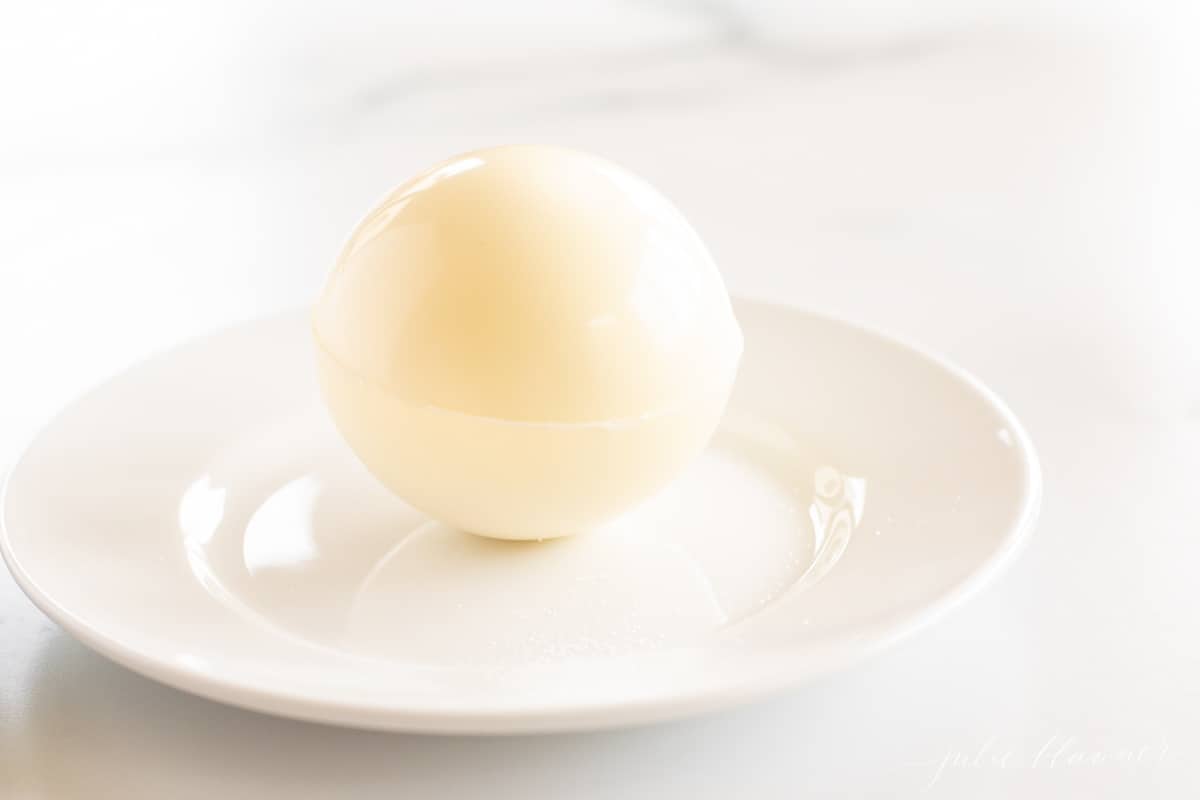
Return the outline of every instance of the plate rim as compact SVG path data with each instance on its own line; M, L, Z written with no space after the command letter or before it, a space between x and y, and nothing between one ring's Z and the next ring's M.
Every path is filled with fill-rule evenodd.
M853 635L855 647L836 645L818 662L801 646L780 646L772 652L771 670L739 673L733 680L619 702L570 702L520 708L425 710L399 704L336 699L291 689L270 689L226 675L213 675L142 652L95 628L42 590L14 552L8 530L10 483L40 439L68 411L106 385L149 362L165 358L217 336L308 312L304 306L242 320L190 337L134 361L73 396L34 430L19 448L0 484L0 553L18 587L41 612L85 646L113 662L161 684L217 702L292 719L364 729L431 734L524 734L610 729L688 717L751 702L861 663L933 624L998 578L1028 544L1039 515L1043 493L1042 469L1037 450L1019 418L997 394L971 372L923 346L879 328L801 307L739 295L732 297L735 306L755 306L776 313L803 315L819 322L847 328L926 361L967 388L1005 423L1022 467L1021 497L1016 516L993 550L958 581L900 620L874 625Z

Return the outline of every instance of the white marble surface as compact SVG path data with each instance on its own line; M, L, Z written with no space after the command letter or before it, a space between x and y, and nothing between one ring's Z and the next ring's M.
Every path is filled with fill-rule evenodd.
M5 11L0 35L0 241L0 461L9 463L39 423L82 388L179 339L309 299L349 225L389 185L434 159L477 145L512 140L553 141L599 151L646 175L682 206L711 245L735 291L820 309L885 328L945 352L992 384L1024 419L1044 458L1047 496L1035 542L999 584L930 631L859 668L757 706L712 717L626 732L519 739L454 739L370 734L281 721L208 703L156 685L91 654L52 625L0 574L0 798L277 797L992 797L1185 798L1200 794L1200 515L1193 500L1200 469L1200 250L1196 242L1200 69L1191 47L1198 21L1186 4L1162 4L1139 20L1033 5L922 3L903 15L884 3L865 24L843 6L817 2L789 15L764 2L743 7L693 3L474 6L419 15L380 4L252 4L33 6Z

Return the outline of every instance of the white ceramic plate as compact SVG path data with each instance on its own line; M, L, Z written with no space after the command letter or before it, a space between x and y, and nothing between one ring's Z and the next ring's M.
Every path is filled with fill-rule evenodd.
M736 308L747 339L744 361L726 420L707 453L665 492L600 532L539 544L481 540L428 521L377 485L334 433L316 394L306 314L295 313L245 325L152 359L77 400L40 433L8 477L3 506L3 554L19 584L44 612L92 648L149 677L213 699L282 715L364 727L444 732L518 732L605 727L662 719L731 704L840 668L913 631L982 586L1012 556L1033 526L1041 490L1037 457L1016 419L994 395L961 370L881 335L797 310L739 301Z

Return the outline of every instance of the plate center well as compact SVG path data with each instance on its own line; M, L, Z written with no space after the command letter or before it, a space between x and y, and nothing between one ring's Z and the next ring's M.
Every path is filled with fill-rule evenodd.
M732 416L705 453L658 495L596 531L546 542L506 542L475 537L426 518L375 483L315 407L233 441L180 499L180 524L193 572L216 597L278 633L365 657L438 664L497 665L627 654L644 649L683 645L750 616L787 591L832 565L861 514L865 483L815 462L783 431Z

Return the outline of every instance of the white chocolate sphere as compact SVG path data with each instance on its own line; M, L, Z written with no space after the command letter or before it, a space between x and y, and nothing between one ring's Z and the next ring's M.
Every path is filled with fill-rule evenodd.
M741 355L742 337L720 275L703 245L677 210L642 179L598 157L559 148L511 145L457 156L397 188L358 225L337 262L313 314L320 383L333 419L349 444L376 477L419 510L464 530L501 539L550 538L586 530L652 494L704 448L723 412Z

